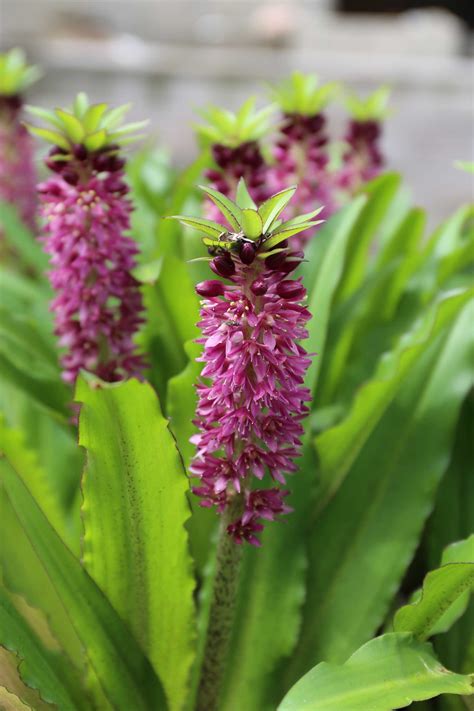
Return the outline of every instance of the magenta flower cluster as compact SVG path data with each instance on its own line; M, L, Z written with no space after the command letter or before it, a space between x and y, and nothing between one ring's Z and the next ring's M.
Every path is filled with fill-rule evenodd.
M21 117L22 101L20 95L0 96L0 200L16 207L19 215L23 221L32 231L35 227L36 199L36 172L34 166L32 141L26 129L21 123Z
M98 153L90 154L81 146L77 146L72 160L53 162L62 150L54 148L47 163L57 174L40 185L41 213L45 221L43 240L46 252L51 255L50 282L57 295L51 305L55 318L55 329L60 345L67 350L62 358L63 377L66 382L74 382L81 369L94 373L104 380L111 382L134 376L139 376L144 366L141 356L137 354L133 339L142 321L143 305L138 283L132 275L138 250L133 240L125 234L130 227L131 202L126 198L128 188L123 179L123 161L115 155L116 146L110 146Z
M241 515L228 526L228 532L238 544L246 541L259 546L258 534L263 530L263 523L291 510L286 504L286 475L296 470L295 459L299 453L303 428L301 422L308 410L309 390L302 385L310 359L299 341L307 337L305 325L311 315L303 304L306 293L301 281L288 276L299 264L302 254L287 250L268 256L263 263L255 258L256 246L244 241L238 254L226 252L215 257L211 263L212 269L232 283L212 280L198 284L197 292L203 297L200 326L203 336L199 341L204 344L202 377L209 380L198 385L197 425L200 431L192 440L198 447L191 468L191 473L201 481L193 488L205 507L216 507L221 513L239 496L241 503ZM261 482L266 478L272 485L263 489Z
M323 206L322 217L327 218L337 209L334 191L334 179L328 169L329 160L328 149L329 138L326 129L326 118L322 112L311 116L292 114L284 115L278 138L273 149L274 163L268 169L268 183L271 193L277 192L293 184L298 184L298 191L283 215L288 219L299 214L313 210L319 205ZM304 232L293 238L293 245L297 248L302 248L315 231Z
M337 177L337 183L344 190L353 195L363 183L376 177L380 172L384 164L384 160L380 149L381 127L380 121L374 120L358 121L353 119L349 124L347 132L344 139L347 147L343 157L343 166Z

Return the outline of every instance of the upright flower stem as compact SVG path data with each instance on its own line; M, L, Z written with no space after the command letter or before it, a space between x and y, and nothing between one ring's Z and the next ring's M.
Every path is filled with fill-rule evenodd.
M197 700L196 711L219 711L219 701L232 630L236 604L236 600L242 554L242 546L236 545L232 537L227 534L227 527L242 513L243 505L243 497L237 494L233 501L223 513L220 524L216 558L216 566L205 649Z

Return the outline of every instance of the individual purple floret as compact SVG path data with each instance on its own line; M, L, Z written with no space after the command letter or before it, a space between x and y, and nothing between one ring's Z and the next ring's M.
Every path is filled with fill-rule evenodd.
M81 369L94 373L105 381L112 382L140 375L144 367L143 359L138 353L133 339L142 322L143 305L138 281L131 275L136 263L137 245L126 233L130 228L131 201L126 197L129 190L123 178L124 159L119 156L120 146L116 143L128 130L124 127L116 133L117 109L107 113L105 105L89 105L85 96L80 94L70 114L59 110L55 113L64 123L64 130L58 134L60 144L51 150L46 163L56 174L39 186L42 216L45 222L43 240L52 268L49 275L56 296L50 305L55 317L55 331L65 352L62 357L63 379L73 384ZM72 125L75 142L71 140L70 129ZM41 136L44 129L33 129Z
M236 205L218 193L204 188L217 205L227 207L223 211L235 230L219 236L217 226L213 241L211 223L202 222L202 231L212 237L205 240L214 256L210 264L211 269L227 281L210 280L197 285L197 291L202 297L200 326L204 350L200 359L204 364L202 380L197 387L198 403L195 423L200 432L191 439L198 449L189 471L200 481L192 490L201 498L201 506L216 508L221 514L229 509L241 511L226 529L237 543L247 542L260 546L258 535L263 530L263 523L291 510L286 504L286 476L296 471L295 460L299 455L303 430L302 421L308 411L310 392L304 385L305 374L311 360L299 342L307 337L306 324L311 316L304 304L306 293L300 279L291 278L303 255L288 248L287 238L314 225L313 214L301 217L299 222L278 223L277 218L295 192L294 187L271 198L257 209L249 199L245 184L241 182ZM263 488L263 481L271 482L271 487ZM190 222L197 228L198 220Z

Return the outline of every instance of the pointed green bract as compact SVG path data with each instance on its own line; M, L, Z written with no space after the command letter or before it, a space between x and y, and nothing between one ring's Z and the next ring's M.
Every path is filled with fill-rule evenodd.
M273 225L277 218L289 203L297 190L297 185L285 189L275 194L269 198L259 206L258 211L259 214L263 223L263 234Z
M256 210L245 208L242 212L241 224L244 235L250 239L257 240L262 234L262 219Z
M18 48L14 48L8 52L0 55L0 96L13 96L22 92L26 89L41 77L42 73L37 66L27 64L24 52Z
M123 116L131 108L129 104L109 110L106 103L91 104L86 94L82 92L76 96L71 108L67 109L56 108L54 112L31 106L26 107L29 113L54 127L53 131L49 126L45 128L28 125L30 132L66 151L71 151L74 144L82 144L91 152L103 149L113 144L123 146L140 139L142 135L132 135L147 125L148 121L134 122L120 126Z
M261 139L269 130L271 116L274 110L273 106L266 107L260 110L255 110L255 99L249 98L236 113L211 105L200 113L205 120L206 124L195 124L195 130L204 145L218 144L230 147L236 147L244 143Z
M200 186L201 190L203 190L219 209L234 230L239 231L242 217L242 212L239 206L222 193L214 189L207 186Z
M339 87L336 82L319 85L319 80L316 74L312 74L306 75L300 72L295 71L290 78L285 80L275 87L271 87L271 95L273 99L284 113L291 114L298 114L304 116L312 116L317 114L322 111L335 96Z
M247 187L245 180L241 178L238 183L236 194L236 202L239 207L243 209L256 209L257 207L250 194Z

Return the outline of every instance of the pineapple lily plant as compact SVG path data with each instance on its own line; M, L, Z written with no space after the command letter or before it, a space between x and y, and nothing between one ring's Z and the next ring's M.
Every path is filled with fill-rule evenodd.
M45 161L50 175L38 185L40 235L38 239L7 210L0 210L3 238L14 256L0 264L0 462L2 517L0 608L0 709L123 711L388 711L399 708L456 710L471 708L474 689L474 497L469 433L472 426L472 206L463 206L431 235L426 235L424 211L410 204L395 173L374 176L381 167L374 133L365 129L385 112L386 92L352 105L354 120L366 128L348 131L346 165L358 182L335 183L334 194L345 189L344 206L325 211L303 182L321 171L329 176L323 109L334 88L322 90L316 80L294 75L274 97L284 113L274 148L285 166L296 147L312 170L276 176L276 163L260 142L269 129L269 113L256 114L250 101L236 116L217 109L207 116L207 146L195 164L180 174L147 146L126 161L125 150L143 123L121 125L127 107L112 108L79 95L68 110L29 109L48 125L29 131L52 145ZM210 184L194 187L204 173Z

